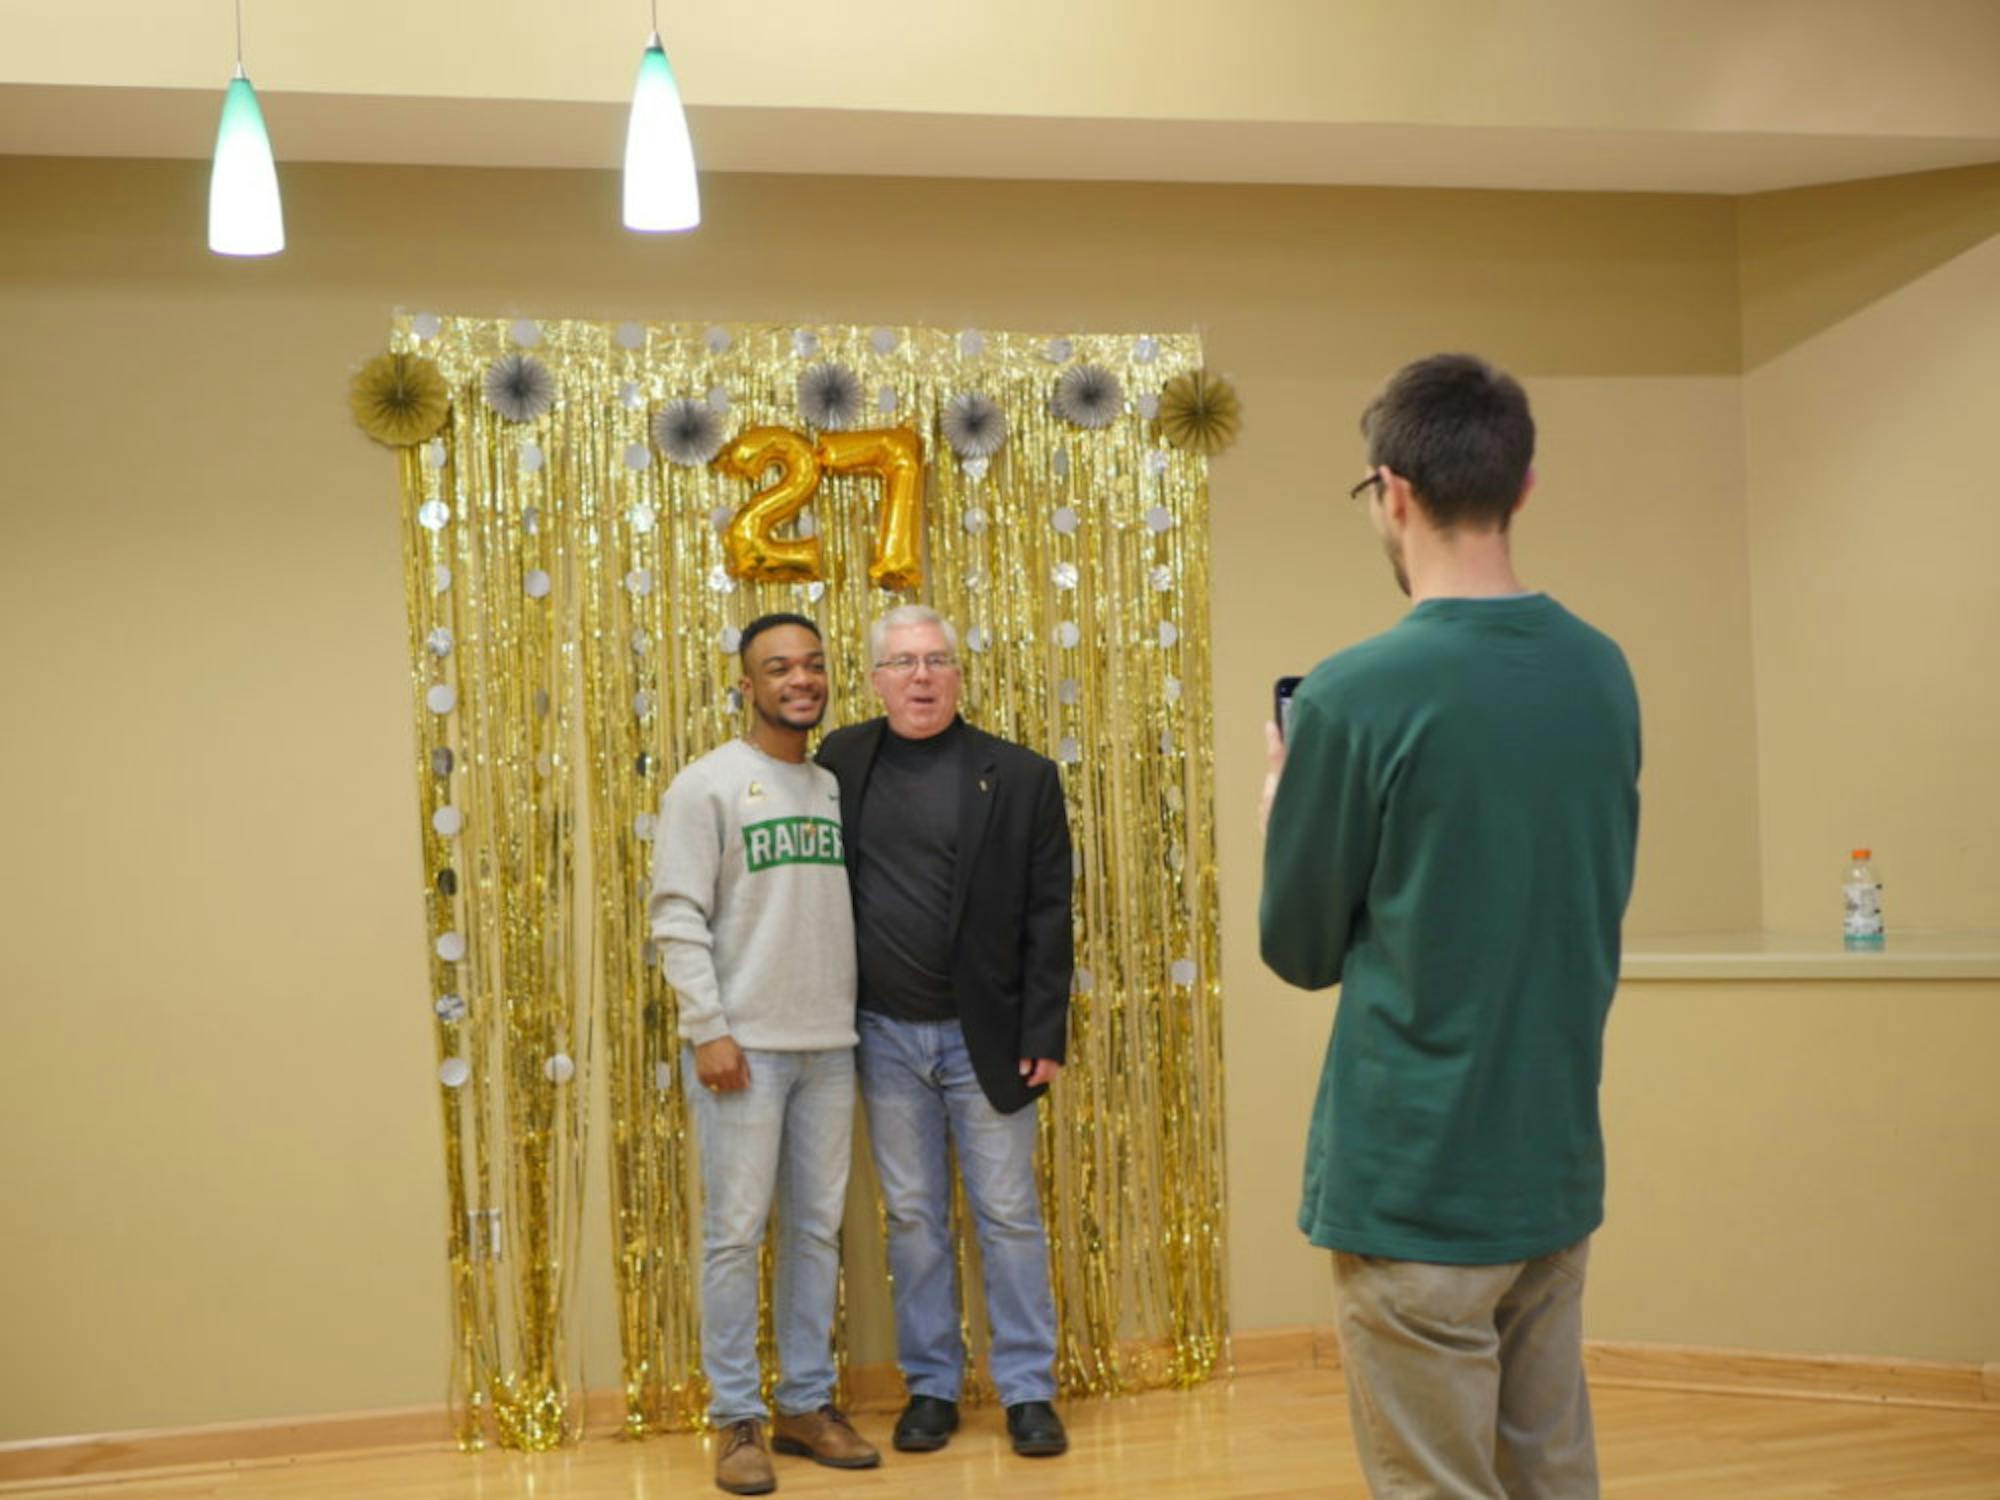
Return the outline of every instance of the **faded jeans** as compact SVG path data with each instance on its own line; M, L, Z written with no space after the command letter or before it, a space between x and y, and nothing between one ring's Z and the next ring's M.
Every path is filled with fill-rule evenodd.
M975 1076L959 1023L904 1022L863 1009L857 1063L877 1171L886 1205L899 1360L910 1394L958 1401L966 1364L950 1218L952 1192L946 1142L955 1147L980 1246L991 1337L990 1369L1003 1405L1053 1400L1056 1324L1035 1168L1036 1108L1003 1116L986 1098Z
M746 1090L714 1093L699 1084L691 1048L685 1056L684 1073L696 1120L703 1185L702 1359L711 1387L710 1417L719 1426L747 1418L767 1418L757 1349L760 1252L775 1195L780 1219L773 1301L781 1377L775 1393L781 1413L813 1412L831 1399L834 1383L830 1335L836 1306L840 1243L850 1162L855 1088L854 1051L841 1049L795 1052L746 1050L752 1080Z

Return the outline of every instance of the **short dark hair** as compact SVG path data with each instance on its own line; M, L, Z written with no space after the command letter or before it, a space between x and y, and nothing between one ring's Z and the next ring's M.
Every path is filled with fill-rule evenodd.
M1515 379L1475 356L1442 353L1411 363L1398 371L1362 414L1361 430L1368 443L1370 466L1386 467L1407 481L1432 524L1447 531L1460 525L1505 529L1525 486L1533 458L1535 431L1526 393Z
M746 671L749 666L749 652L754 641L762 634L772 629L784 626L799 626L811 632L816 639L823 639L819 628L813 620L800 614L788 612L776 612L760 616L750 622L744 629L740 637L739 648L740 659Z

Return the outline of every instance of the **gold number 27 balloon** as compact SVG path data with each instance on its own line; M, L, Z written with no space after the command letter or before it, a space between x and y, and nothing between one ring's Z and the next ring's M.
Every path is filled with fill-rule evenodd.
M723 537L727 571L737 578L778 582L810 581L824 576L819 537L783 538L774 534L802 511L817 492L822 472L872 476L882 480L883 493L869 573L873 585L896 592L920 586L923 444L915 430L904 428L824 433L816 446L800 433L772 426L747 429L714 462L720 472L758 484L776 467L778 478L757 492L733 517Z
M923 444L914 429L889 429L823 433L815 452L826 472L880 477L883 494L869 572L871 583L884 590L897 591L919 588L922 578L920 547L923 477Z
M810 501L819 484L819 464L809 440L787 429L766 426L747 429L714 460L717 470L759 484L773 466L780 470L777 480L758 491L733 517L722 538L728 572L738 578L777 582L808 581L822 577L821 546L817 536L786 539L774 535L777 528L791 522Z

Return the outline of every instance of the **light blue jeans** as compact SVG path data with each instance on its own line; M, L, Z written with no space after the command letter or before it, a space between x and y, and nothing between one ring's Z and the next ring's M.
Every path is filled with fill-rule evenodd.
M951 1185L947 1141L955 1148L981 1250L991 1339L990 1368L1003 1405L1054 1399L1056 1329L1045 1236L1035 1175L1036 1111L1032 1106L1007 1116L995 1110L979 1087L958 1022L910 1023L862 1010L857 1062L877 1170L886 1206L899 1361L911 1395L958 1401L966 1365L950 1219Z
M840 1240L850 1162L855 1090L854 1051L842 1049L782 1053L746 1049L752 1082L742 1091L712 1093L698 1082L691 1048L684 1057L685 1084L694 1105L704 1190L702 1358L711 1387L710 1417L718 1425L770 1415L762 1396L758 1349L759 1256L775 1195L780 1218L773 1314L782 1376L775 1392L779 1410L791 1414L813 1411L831 1400L835 1377L830 1339L836 1309Z

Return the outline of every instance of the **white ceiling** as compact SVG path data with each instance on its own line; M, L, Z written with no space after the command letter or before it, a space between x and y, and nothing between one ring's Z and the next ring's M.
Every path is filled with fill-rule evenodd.
M1076 119L697 105L689 113L704 170L780 173L1393 186L1736 194L1998 161L2000 144L1993 139L1312 122ZM611 169L621 160L624 106L600 102L374 97L264 91L264 109L280 160ZM0 154L202 158L210 152L220 90L99 88L49 85L0 87Z
M2000 161L2000 0L1227 0L746 0L703 7L657 0L705 170L787 173L1741 193ZM626 103L652 0L243 0L247 52L280 160L615 169L621 157ZM210 153L222 86L234 55L233 0L0 0L0 153L201 158Z

